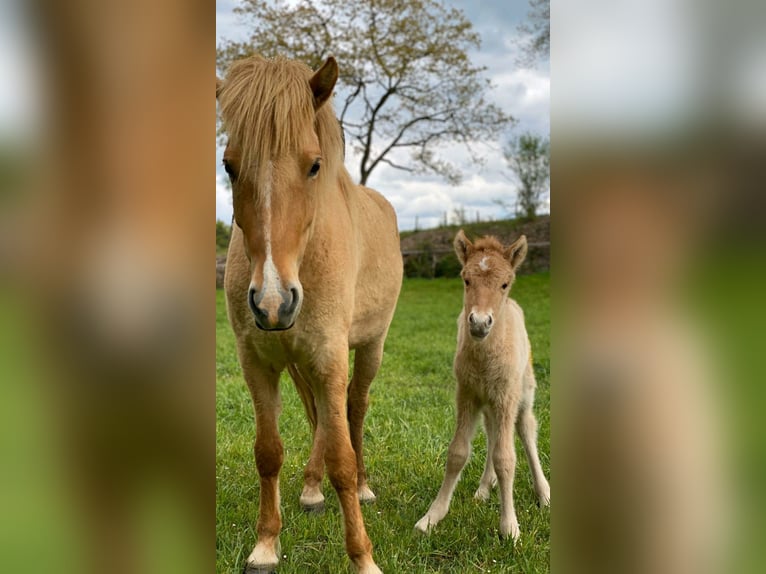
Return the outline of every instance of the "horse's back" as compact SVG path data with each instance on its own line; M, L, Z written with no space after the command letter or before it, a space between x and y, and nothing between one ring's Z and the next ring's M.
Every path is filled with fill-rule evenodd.
M392 206L380 193L370 188L359 185L356 206L356 237L358 249L358 270L355 295L354 316L349 341L351 348L365 344L385 335L392 319L402 282L403 268L396 215Z

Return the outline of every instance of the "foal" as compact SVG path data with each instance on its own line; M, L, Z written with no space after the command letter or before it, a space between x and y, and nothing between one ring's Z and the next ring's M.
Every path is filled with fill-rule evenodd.
M449 448L445 477L438 494L425 515L415 524L418 530L427 532L447 515L452 496L462 470L468 459L479 414L483 414L488 446L485 468L474 498L486 501L494 484L499 483L501 507L500 535L505 538L510 534L515 541L520 533L513 502L512 488L516 461L513 430L514 423L520 436L529 462L535 490L541 505L550 505L550 487L542 471L536 446L537 422L532 411L536 384L532 367L530 345L521 308L508 295L516 270L527 254L527 242L524 235L506 249L495 237L485 237L472 244L461 230L455 238L454 245L457 256L463 266L462 275L465 285L463 310L458 319L458 337L454 368L457 381L457 428Z

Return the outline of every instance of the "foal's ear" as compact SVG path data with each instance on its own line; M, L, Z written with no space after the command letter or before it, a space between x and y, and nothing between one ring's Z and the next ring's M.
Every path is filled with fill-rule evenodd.
M331 97L335 84L338 78L338 66L334 57L330 56L318 71L317 70L309 81L310 86L313 93L315 102L314 106L316 111Z
M527 240L525 235L521 235L515 242L505 249L504 255L511 264L514 271L519 267L524 260L527 254L528 248Z
M473 245L461 229L456 236L454 242L454 248L458 259L462 265L465 265L469 255L473 249Z
M223 81L216 76L216 100L219 97L223 86Z

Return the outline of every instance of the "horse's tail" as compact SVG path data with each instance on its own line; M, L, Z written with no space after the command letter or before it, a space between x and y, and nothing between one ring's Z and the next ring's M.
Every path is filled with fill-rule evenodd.
M317 428L317 411L313 392L310 386L298 369L297 364L288 364L287 368L290 375L294 382L299 395L304 406L305 411L313 433Z

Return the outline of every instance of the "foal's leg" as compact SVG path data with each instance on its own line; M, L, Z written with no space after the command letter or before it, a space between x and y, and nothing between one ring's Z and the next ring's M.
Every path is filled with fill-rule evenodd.
M373 502L376 497L367 484L367 475L363 457L363 447L364 421L369 402L369 388L381 364L384 338L369 345L358 348L355 352L354 369L353 376L348 391L348 417L352 446L355 452L357 467L357 492L361 502Z
M445 475L440 489L435 499L432 503L427 513L416 523L415 528L426 533L443 519L449 509L450 502L462 470L466 463L470 454L471 444L475 431L479 412L475 403L463 395L458 386L457 413L457 426L455 434L449 447Z
M259 513L257 525L258 542L247 560L246 573L252 574L272 571L278 562L278 538L281 528L279 489L279 474L283 460L283 447L278 432L278 418L281 408L281 401L279 391L279 373L243 359L243 370L253 400L256 422L256 439L254 448L256 464L260 479L260 490Z
M484 424L487 441L487 451L484 471L480 480L479 486L473 496L478 500L487 501L489 498L491 490L497 483L497 479L492 460L497 430L494 424L492 417L484 415Z
M537 421L532 410L534 399L535 386L534 374L530 365L525 373L524 393L520 411L516 423L516 428L524 448L532 476L535 491L541 506L548 506L550 502L550 486L544 475L540 461L537 446Z
M325 444L325 461L329 478L338 495L343 514L346 551L360 574L381 574L372 557L372 545L365 529L357 492L357 471L356 458L351 442L347 418L346 398L348 363L348 351L344 341L333 356L324 358L318 366L313 387L315 391L318 419L318 428L323 428Z
M500 536L504 538L510 535L515 541L519 535L519 528L514 506L513 493L513 485L516 462L516 457L514 441L514 421L517 409L516 405L500 405L492 407L490 415L494 420L497 430L497 437L492 454L492 459L498 481L501 506L500 513Z

